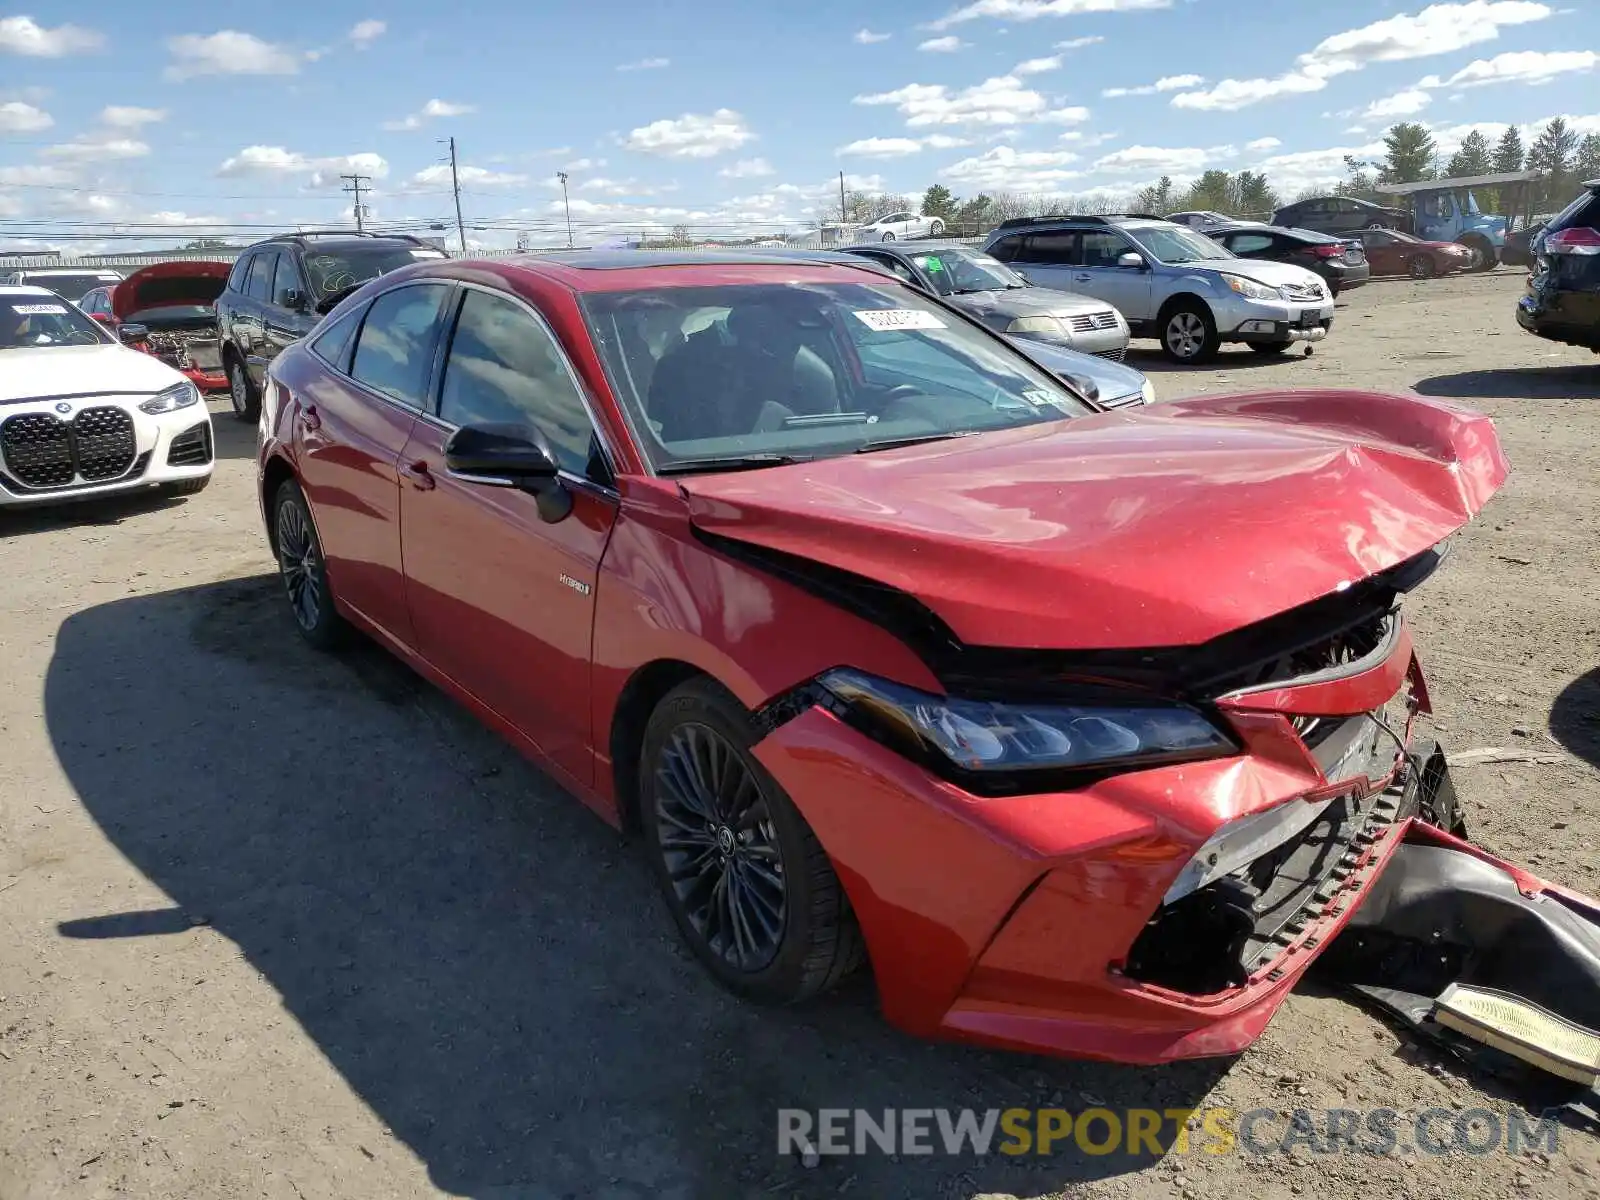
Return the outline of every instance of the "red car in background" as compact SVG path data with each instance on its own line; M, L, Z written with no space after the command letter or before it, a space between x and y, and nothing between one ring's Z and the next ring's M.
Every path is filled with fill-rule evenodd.
M1233 1053L1251 1042L1414 829L1460 829L1442 752L1411 729L1429 698L1401 606L1508 471L1489 418L1442 400L1326 390L1209 397L1105 412L961 311L870 268L773 256L589 254L418 263L368 282L271 363L260 416L259 491L268 533L300 634L321 649L360 629L459 699L610 822L639 835L680 933L714 977L752 999L798 1002L869 961L887 1018L909 1032L1041 1052L1145 1062Z
M117 333L120 341L172 365L204 391L227 390L228 380L222 370L214 302L222 291L232 264L209 261L177 261L154 264L136 271L116 285L94 289L78 300L78 308Z
M1352 235L1359 238L1364 247L1372 275L1408 275L1415 279L1426 279L1470 268L1475 260L1472 248L1453 242L1429 241L1398 230L1386 229L1368 229Z

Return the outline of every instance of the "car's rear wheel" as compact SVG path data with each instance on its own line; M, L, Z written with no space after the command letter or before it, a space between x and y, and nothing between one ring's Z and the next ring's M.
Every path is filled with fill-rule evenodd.
M1427 279L1433 277L1437 270L1431 255L1421 254L1411 257L1408 261L1408 274L1415 279Z
M336 649L345 639L349 628L336 610L326 571L326 564L308 503L298 483L291 479L279 486L273 501L273 528L280 573L297 627L308 642L320 650Z
M1389 228L1388 224L1381 220L1371 220L1363 227L1367 230L1379 230Z
M881 241L892 241L896 240L896 235L891 231L885 231L881 236Z
M230 358L227 367L230 399L234 416L242 422L254 422L259 418L260 404L259 395L243 363L237 358Z
M1248 343L1249 349L1256 354L1264 356L1278 355L1287 352L1293 344L1292 339L1279 341Z
M1203 363L1215 357L1220 345L1220 340L1214 319L1208 308L1198 302L1188 301L1175 305L1163 314L1161 322L1161 340L1163 353L1169 360L1183 364Z
M940 219L935 219L931 222L929 236L935 238L942 237L945 231L945 223Z
M703 679L686 682L661 700L644 732L639 774L639 809L646 846L676 924L697 957L721 983L743 996L771 1003L796 1003L830 988L859 964L863 955L860 931L841 885L823 848L787 794L750 752L753 739L745 709L713 681Z

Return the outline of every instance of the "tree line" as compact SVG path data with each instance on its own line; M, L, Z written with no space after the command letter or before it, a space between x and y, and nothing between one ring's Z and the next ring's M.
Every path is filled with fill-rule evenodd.
M1288 199L1303 200L1333 193L1383 203L1379 186L1521 171L1537 172L1540 178L1531 184L1533 212L1549 214L1565 206L1583 182L1600 177L1600 134L1581 135L1559 116L1548 122L1525 149L1520 131L1511 125L1493 145L1479 130L1469 132L1453 155L1442 156L1430 131L1418 122L1397 122L1384 135L1382 159L1366 160L1346 156L1346 178L1331 189L1308 189ZM819 224L841 219L848 224L866 224L898 211L912 211L943 220L948 233L975 236L1008 219L1048 214L1081 215L1134 212L1162 215L1182 211L1207 210L1233 217L1265 220L1285 202L1263 172L1211 169L1181 188L1168 176L1126 197L1023 194L1003 191L983 192L962 199L943 184L934 183L919 198L903 194L846 191L837 214L828 214ZM1492 189L1479 194L1480 205L1492 212L1501 200Z

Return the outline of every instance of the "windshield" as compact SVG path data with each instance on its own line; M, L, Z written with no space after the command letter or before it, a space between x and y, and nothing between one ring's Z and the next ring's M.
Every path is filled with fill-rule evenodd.
M1124 232L1130 236L1148 253L1164 264L1175 264L1206 260L1229 259L1236 257L1218 243L1183 226L1173 226L1124 227Z
M444 258L441 251L392 246L357 246L310 250L303 255L312 293L319 299L332 293L362 284L380 275L423 259Z
M711 470L840 455L884 446L1057 421L1095 411L1085 400L1003 343L903 285L880 283L758 283L710 287L674 287L587 295L582 305L606 370L650 461L658 471Z
M109 341L95 321L73 306L56 297L33 295L0 296L0 350L54 346L102 344Z
M21 282L29 285L43 287L68 300L76 301L91 290L120 281L120 277L94 272L77 273L23 274Z
M942 248L914 255L911 262L928 277L940 295L964 294L976 292L1028 287L1027 282L999 261L985 254L966 250Z

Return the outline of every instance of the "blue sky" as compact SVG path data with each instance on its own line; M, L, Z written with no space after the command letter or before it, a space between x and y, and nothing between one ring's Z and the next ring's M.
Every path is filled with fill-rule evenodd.
M214 4L175 0L161 6L0 7L0 244L166 228L208 230L345 222L351 208L337 176L355 171L373 177L371 213L376 222L454 219L440 137L458 138L466 218L480 243L505 246L524 228L536 243L565 239L558 170L567 171L578 234L687 224L701 229L798 230L836 198L838 170L859 188L916 193L937 180L955 190L1127 195L1165 173L1181 181L1208 167L1262 169L1285 196L1338 178L1345 153L1368 154L1395 119L1424 120L1447 152L1475 125L1490 135L1564 114L1585 132L1600 131L1600 3L1511 0L1266 4L1221 0L824 0L776 7L712 0L582 6L483 0L454 7L410 2L330 3L223 17Z

